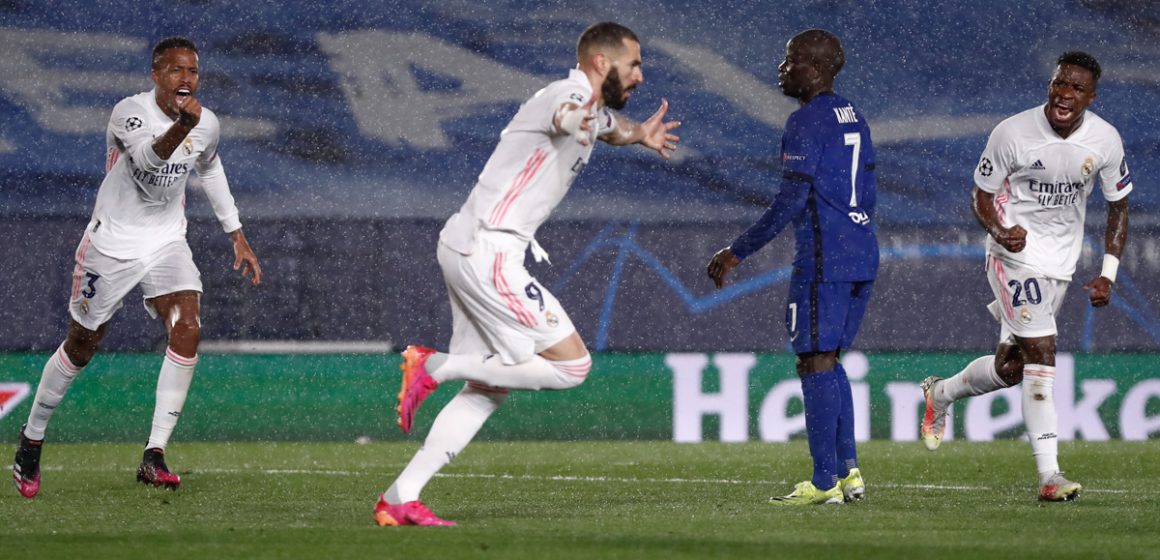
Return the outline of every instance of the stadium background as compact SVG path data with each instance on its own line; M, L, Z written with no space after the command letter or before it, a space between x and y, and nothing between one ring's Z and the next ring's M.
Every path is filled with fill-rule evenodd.
M672 354L756 353L749 423L756 439L759 398L777 381L791 378L781 315L791 246L787 234L742 266L729 289L715 292L703 272L705 261L759 215L776 186L781 126L794 104L776 90L776 68L789 35L819 25L839 33L848 53L837 87L869 117L878 154L882 272L856 348L868 357L873 409L889 407L884 386L957 370L969 357L993 349L997 330L983 308L991 298L982 273L982 234L969 212L970 175L990 129L1004 117L1042 102L1055 56L1067 49L1088 49L1106 69L1093 110L1120 128L1135 181L1128 247L1112 306L1093 313L1078 286L1098 272L1106 206L1097 194L1088 212L1088 241L1060 323L1060 349L1077 355L1076 379L1117 381L1097 411L1115 438L1129 390L1141 387L1143 417L1160 416L1160 372L1150 370L1160 349L1160 236L1157 104L1160 51L1154 41L1160 10L1146 2L980 2L958 5L918 2L661 2L626 11L614 2L252 4L241 14L232 3L207 1L100 3L9 1L0 3L0 304L0 394L11 403L0 411L0 436L11 439L24 416L44 358L63 338L72 255L103 175L105 123L115 101L148 88L148 50L159 37L185 33L202 48L202 102L223 117L222 155L249 239L264 264L264 284L255 290L234 276L229 246L199 192L189 194L190 240L205 282L203 363L178 439L298 439L397 438L389 419L397 360L370 354L221 356L211 350L380 350L414 341L445 347L451 321L433 251L440 224L461 203L502 128L524 98L574 65L574 38L597 14L624 22L642 37L646 78L625 113L643 119L666 97L683 139L679 157L667 164L642 150L601 147L539 238L555 264L529 266L560 298L615 389L600 388L601 377L569 394L521 398L484 435L493 438L670 438L674 420ZM158 359L164 333L140 308L136 291L116 318L97 361L77 383L53 428L73 440L141 440ZM606 423L622 391L636 391L628 402L661 403L640 428ZM382 408L372 423L322 422L367 406ZM707 360L703 391L718 391L718 369ZM715 414L704 415L707 438L719 430ZM515 420L536 412L541 432ZM570 426L587 418L599 428L578 433ZM874 437L893 437L889 427L877 421ZM265 433L253 427L256 416L273 423ZM998 402L993 415L1009 413L1013 402ZM1075 398L1085 399L1086 381L1075 382ZM108 422L121 414L141 421ZM997 435L1019 435L1015 425Z

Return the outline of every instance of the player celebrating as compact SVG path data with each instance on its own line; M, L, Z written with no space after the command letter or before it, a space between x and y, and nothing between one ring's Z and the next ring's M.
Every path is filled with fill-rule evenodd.
M667 101L644 123L635 123L611 110L623 108L637 85L643 82L640 44L634 32L614 22L595 23L581 34L577 47L578 67L565 79L551 83L528 100L508 124L463 207L448 220L440 235L437 255L450 296L453 319L450 355L416 345L404 350L403 377L398 406L399 424L408 433L420 404L444 381L465 380L464 388L439 412L421 449L376 504L374 518L379 525L455 525L434 515L419 499L423 486L467 445L488 418L504 403L510 390L564 390L583 383L592 365L589 353L559 301L524 269L525 251L530 247L538 261L545 255L533 237L589 160L596 138L613 145L643 144L667 160L680 138L669 132L680 124L665 120Z
M879 252L872 218L876 200L875 157L867 121L851 102L833 93L834 79L844 65L844 53L838 38L827 30L811 29L798 34L787 43L785 60L778 67L779 86L783 93L800 101L801 107L788 118L782 143L783 172L779 194L761 218L729 246L716 253L706 269L718 288L723 287L727 273L774 238L791 220L795 225L796 252L786 312L786 326L797 358L796 370L801 379L808 441L814 465L812 480L799 483L790 495L770 499L776 505L838 504L864 498L865 487L856 455L852 390L839 358L841 350L852 344L864 314L878 266Z
M979 357L950 379L931 376L922 382L927 407L921 425L921 438L928 449L937 450L944 433L947 411L956 399L987 393L1022 382L1022 411L1039 477L1039 500L1066 501L1077 498L1083 486L1063 477L1057 458L1057 417L1053 401L1053 388L1057 330L1055 321L1081 251L1087 199L1098 175L1103 196L1109 203L1102 273L1085 285L1093 308L1107 305L1127 236L1128 214L1127 196L1133 188L1118 130L1087 109L1095 99L1101 69L1096 59L1087 53L1074 51L1062 53L1048 87L1047 103L1007 118L993 130L974 174L973 213L988 234L986 273L996 300L987 307L1002 324L996 355Z
M40 482L40 456L47 423L75 377L92 359L112 317L131 288L141 286L147 312L161 319L170 337L158 379L152 428L136 478L142 483L176 489L182 480L167 468L163 453L185 402L196 364L200 330L200 276L186 241L185 188L191 170L196 170L215 214L233 240L235 267L256 286L262 278L258 260L245 238L217 150L219 138L219 119L196 100L199 83L199 63L196 45L184 37L171 37L158 42L152 52L153 90L128 97L115 105L107 129L107 173L98 193L94 211L76 252L70 306L71 321L66 339L45 365L26 426L22 427L12 473L20 494L30 499L38 494Z

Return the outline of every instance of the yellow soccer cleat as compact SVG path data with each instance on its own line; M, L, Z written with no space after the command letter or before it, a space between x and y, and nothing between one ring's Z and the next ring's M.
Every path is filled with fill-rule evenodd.
M864 500L865 494L865 484L859 468L851 468L847 477L840 479L838 485L841 489L845 502L851 502Z
M775 505L790 506L825 505L834 505L843 504L844 498L841 483L828 490L819 490L810 480L796 484L794 491L789 495L770 498L770 503Z

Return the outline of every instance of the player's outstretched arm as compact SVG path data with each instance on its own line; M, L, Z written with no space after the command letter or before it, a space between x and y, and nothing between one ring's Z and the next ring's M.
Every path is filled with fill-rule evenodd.
M593 96L582 106L569 102L562 103L557 109L553 118L553 124L558 132L573 136L580 144L585 146L589 145L594 123L596 118L593 108L597 97Z
M241 270L241 276L250 278L252 285L256 286L260 284L261 280L261 269L256 254L249 245L243 232L240 228L230 233L235 254L234 270Z
M602 140L611 145L625 145L638 143L655 151L664 159L669 159L680 141L680 137L670 132L682 124L678 121L664 121L668 108L667 99L662 99L661 105L651 117L642 123L636 123L629 119L618 114L614 114L615 125L612 131L601 136Z
M1103 268L1101 274L1083 286L1089 291L1089 299L1093 307L1102 307L1108 304L1118 268L1119 260L1126 244L1128 224L1128 209L1127 196L1119 200L1109 203L1109 207L1105 237L1105 252Z
M1027 231L1019 225L1008 228L1004 227L995 207L993 194L975 187L972 192L972 210L979 223L999 244L1012 253L1020 252L1025 248Z

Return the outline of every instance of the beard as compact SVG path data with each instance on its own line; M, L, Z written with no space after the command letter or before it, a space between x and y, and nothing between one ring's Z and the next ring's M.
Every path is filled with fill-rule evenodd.
M628 98L625 94L627 90L625 89L617 68L612 68L602 84L602 95L605 105L613 109L618 110L623 109L626 105Z

